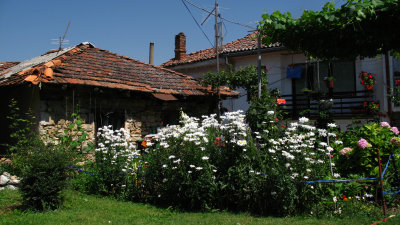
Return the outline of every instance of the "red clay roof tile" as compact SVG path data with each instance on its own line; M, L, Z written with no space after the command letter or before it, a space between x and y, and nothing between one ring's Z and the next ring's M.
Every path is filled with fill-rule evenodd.
M162 64L161 66L166 67L170 67L182 64L188 64L192 63L206 60L216 58L215 48L208 48L185 55L182 59L178 60L174 58ZM256 31L244 37L228 43L223 46L223 50L219 53L222 54L226 53L237 52L248 51L257 49L257 40L256 36L258 32ZM262 44L260 48L272 48L282 46L278 43L267 46Z
M5 77L0 75L0 86L26 82L33 82L39 81L45 83L74 84L98 86L146 92L185 95L205 95L214 93L210 88L200 85L198 81L191 77L162 67L152 65L145 63L95 47L90 44L81 44L73 48L56 57L27 68L22 68L20 72L9 74ZM238 93L230 90L224 86L221 90L221 94L228 96L237 96ZM52 77L46 76L42 73L50 66L53 72Z

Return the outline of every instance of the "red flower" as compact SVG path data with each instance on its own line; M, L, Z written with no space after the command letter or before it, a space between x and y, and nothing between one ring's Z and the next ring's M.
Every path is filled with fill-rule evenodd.
M273 119L276 121L279 121L279 119L277 118Z
M220 144L221 138L222 137L216 137L215 143L218 147L222 146Z
M286 104L286 100L284 99L277 99L277 105L284 104Z

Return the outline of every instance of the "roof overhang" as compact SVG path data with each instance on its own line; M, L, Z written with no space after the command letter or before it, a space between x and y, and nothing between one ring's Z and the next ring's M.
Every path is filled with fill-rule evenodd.
M153 96L158 99L165 101L174 101L179 100L176 97L171 94L157 93L152 93Z

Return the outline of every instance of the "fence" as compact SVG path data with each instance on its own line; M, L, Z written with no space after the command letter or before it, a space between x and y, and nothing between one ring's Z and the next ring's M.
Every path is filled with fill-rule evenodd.
M363 106L364 102L371 100L371 91L355 91L351 92L335 92L328 95L327 99L332 99L333 103L332 107L328 110L337 118L365 117L370 117L370 116ZM322 95L319 93L315 94L310 94L282 95L281 97L287 101L283 110L287 112L289 117L296 118L299 116L299 113L305 110L308 110L308 117L312 118L316 117L319 112L319 107L320 99L322 99Z

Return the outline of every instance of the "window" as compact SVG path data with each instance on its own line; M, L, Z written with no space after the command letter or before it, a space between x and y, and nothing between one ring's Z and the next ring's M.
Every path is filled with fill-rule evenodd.
M324 80L325 77L329 76L329 69L331 69L331 74L335 79L333 89L334 92L344 92L355 91L356 85L355 65L354 61L335 61L330 63L326 62L319 62L319 69L317 63L307 64L300 64L296 66L302 66L302 74L301 78L292 79L292 83L296 94L302 94L301 90L305 88L312 90L319 90L322 92L329 92L329 88Z
M97 125L98 129L100 127L107 126L111 125L113 130L116 130L124 127L124 117L125 119L124 113L118 112L109 112L105 113L102 113L98 115L97 121Z

